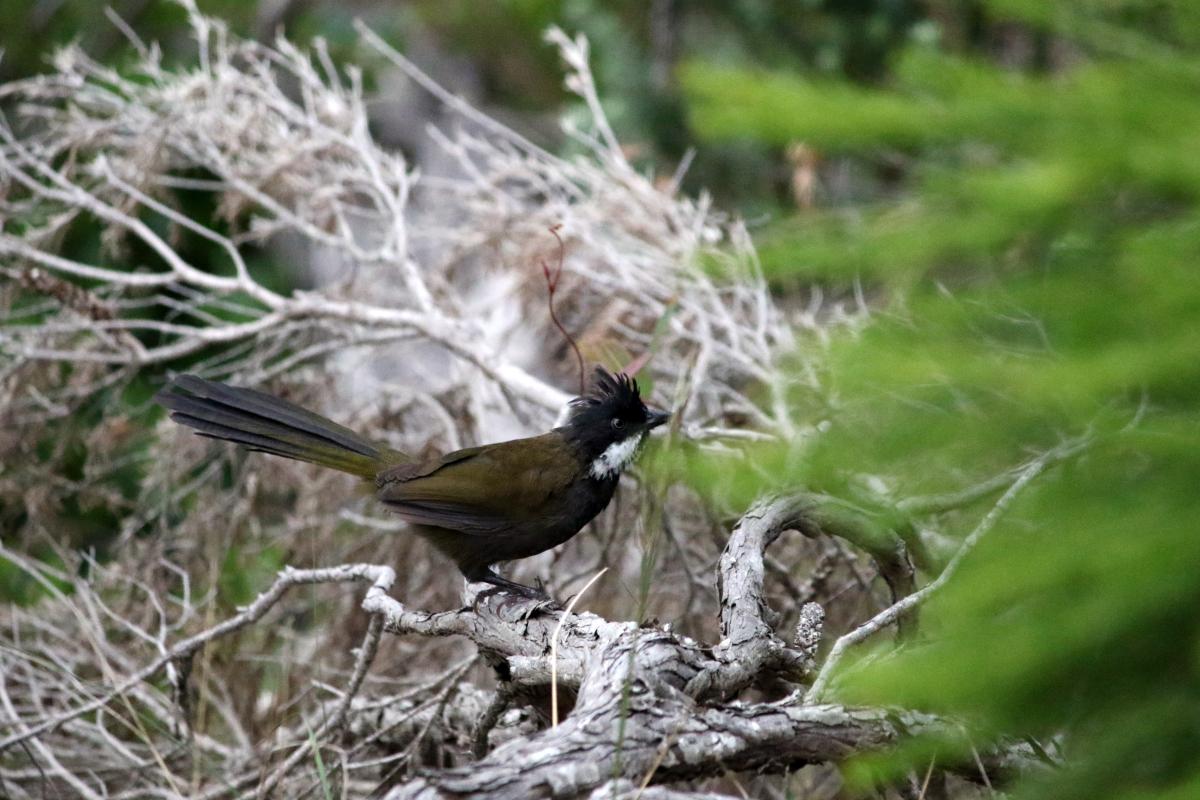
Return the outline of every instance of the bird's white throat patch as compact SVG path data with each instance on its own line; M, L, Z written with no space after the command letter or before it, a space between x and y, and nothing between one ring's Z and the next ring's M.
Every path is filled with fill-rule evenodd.
M609 445L602 454L593 461L590 468L590 473L594 478L601 479L607 478L619 472L634 458L643 439L645 434L643 433L622 440Z

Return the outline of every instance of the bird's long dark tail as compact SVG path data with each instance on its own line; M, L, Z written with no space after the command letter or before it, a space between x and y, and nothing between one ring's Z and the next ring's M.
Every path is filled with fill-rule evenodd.
M249 449L321 465L366 478L372 478L399 454L371 442L351 430L289 402L255 390L235 387L189 375L180 375L155 399L170 410L172 419L195 430L202 436L234 442Z

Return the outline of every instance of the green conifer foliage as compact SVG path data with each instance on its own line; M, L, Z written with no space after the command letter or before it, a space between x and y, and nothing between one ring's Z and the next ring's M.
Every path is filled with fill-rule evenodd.
M967 487L1071 436L1092 431L1093 446L1032 484L925 608L920 638L898 650L877 636L871 659L842 664L830 692L843 700L913 705L965 719L979 747L1005 734L1061 743L1067 766L1019 782L1016 796L1067 798L1200 797L1200 466L1200 33L1194 2L1042 3L1007 1L982 4L989 30L1020 29L1035 45L1025 63L1000 63L984 35L971 42L917 40L898 56L884 82L870 87L796 71L757 72L692 61L683 74L692 123L711 142L750 139L780 147L799 141L826 157L871 168L897 164L901 176L868 196L795 214L771 227L762 238L764 267L782 284L811 279L844 286L861 279L877 310L864 335L834 347L828 370L836 405L798 396L798 414L831 427L795 452L765 456L797 466L783 480L845 494L862 475L882 476L898 497ZM943 529L966 535L987 511L996 494L931 518ZM894 753L884 768L925 767L934 747Z

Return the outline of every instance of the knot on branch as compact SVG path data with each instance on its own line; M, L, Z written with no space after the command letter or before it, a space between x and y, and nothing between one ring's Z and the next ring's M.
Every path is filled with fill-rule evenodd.
M795 646L805 659L804 670L808 672L815 668L816 657L822 636L825 617L825 612L822 606L815 602L807 602L801 609L794 637Z

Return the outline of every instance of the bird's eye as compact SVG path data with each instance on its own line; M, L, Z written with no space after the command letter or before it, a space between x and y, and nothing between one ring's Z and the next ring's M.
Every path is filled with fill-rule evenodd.
M624 426L624 421L619 418L614 418L611 423L612 427L617 430L621 430Z

